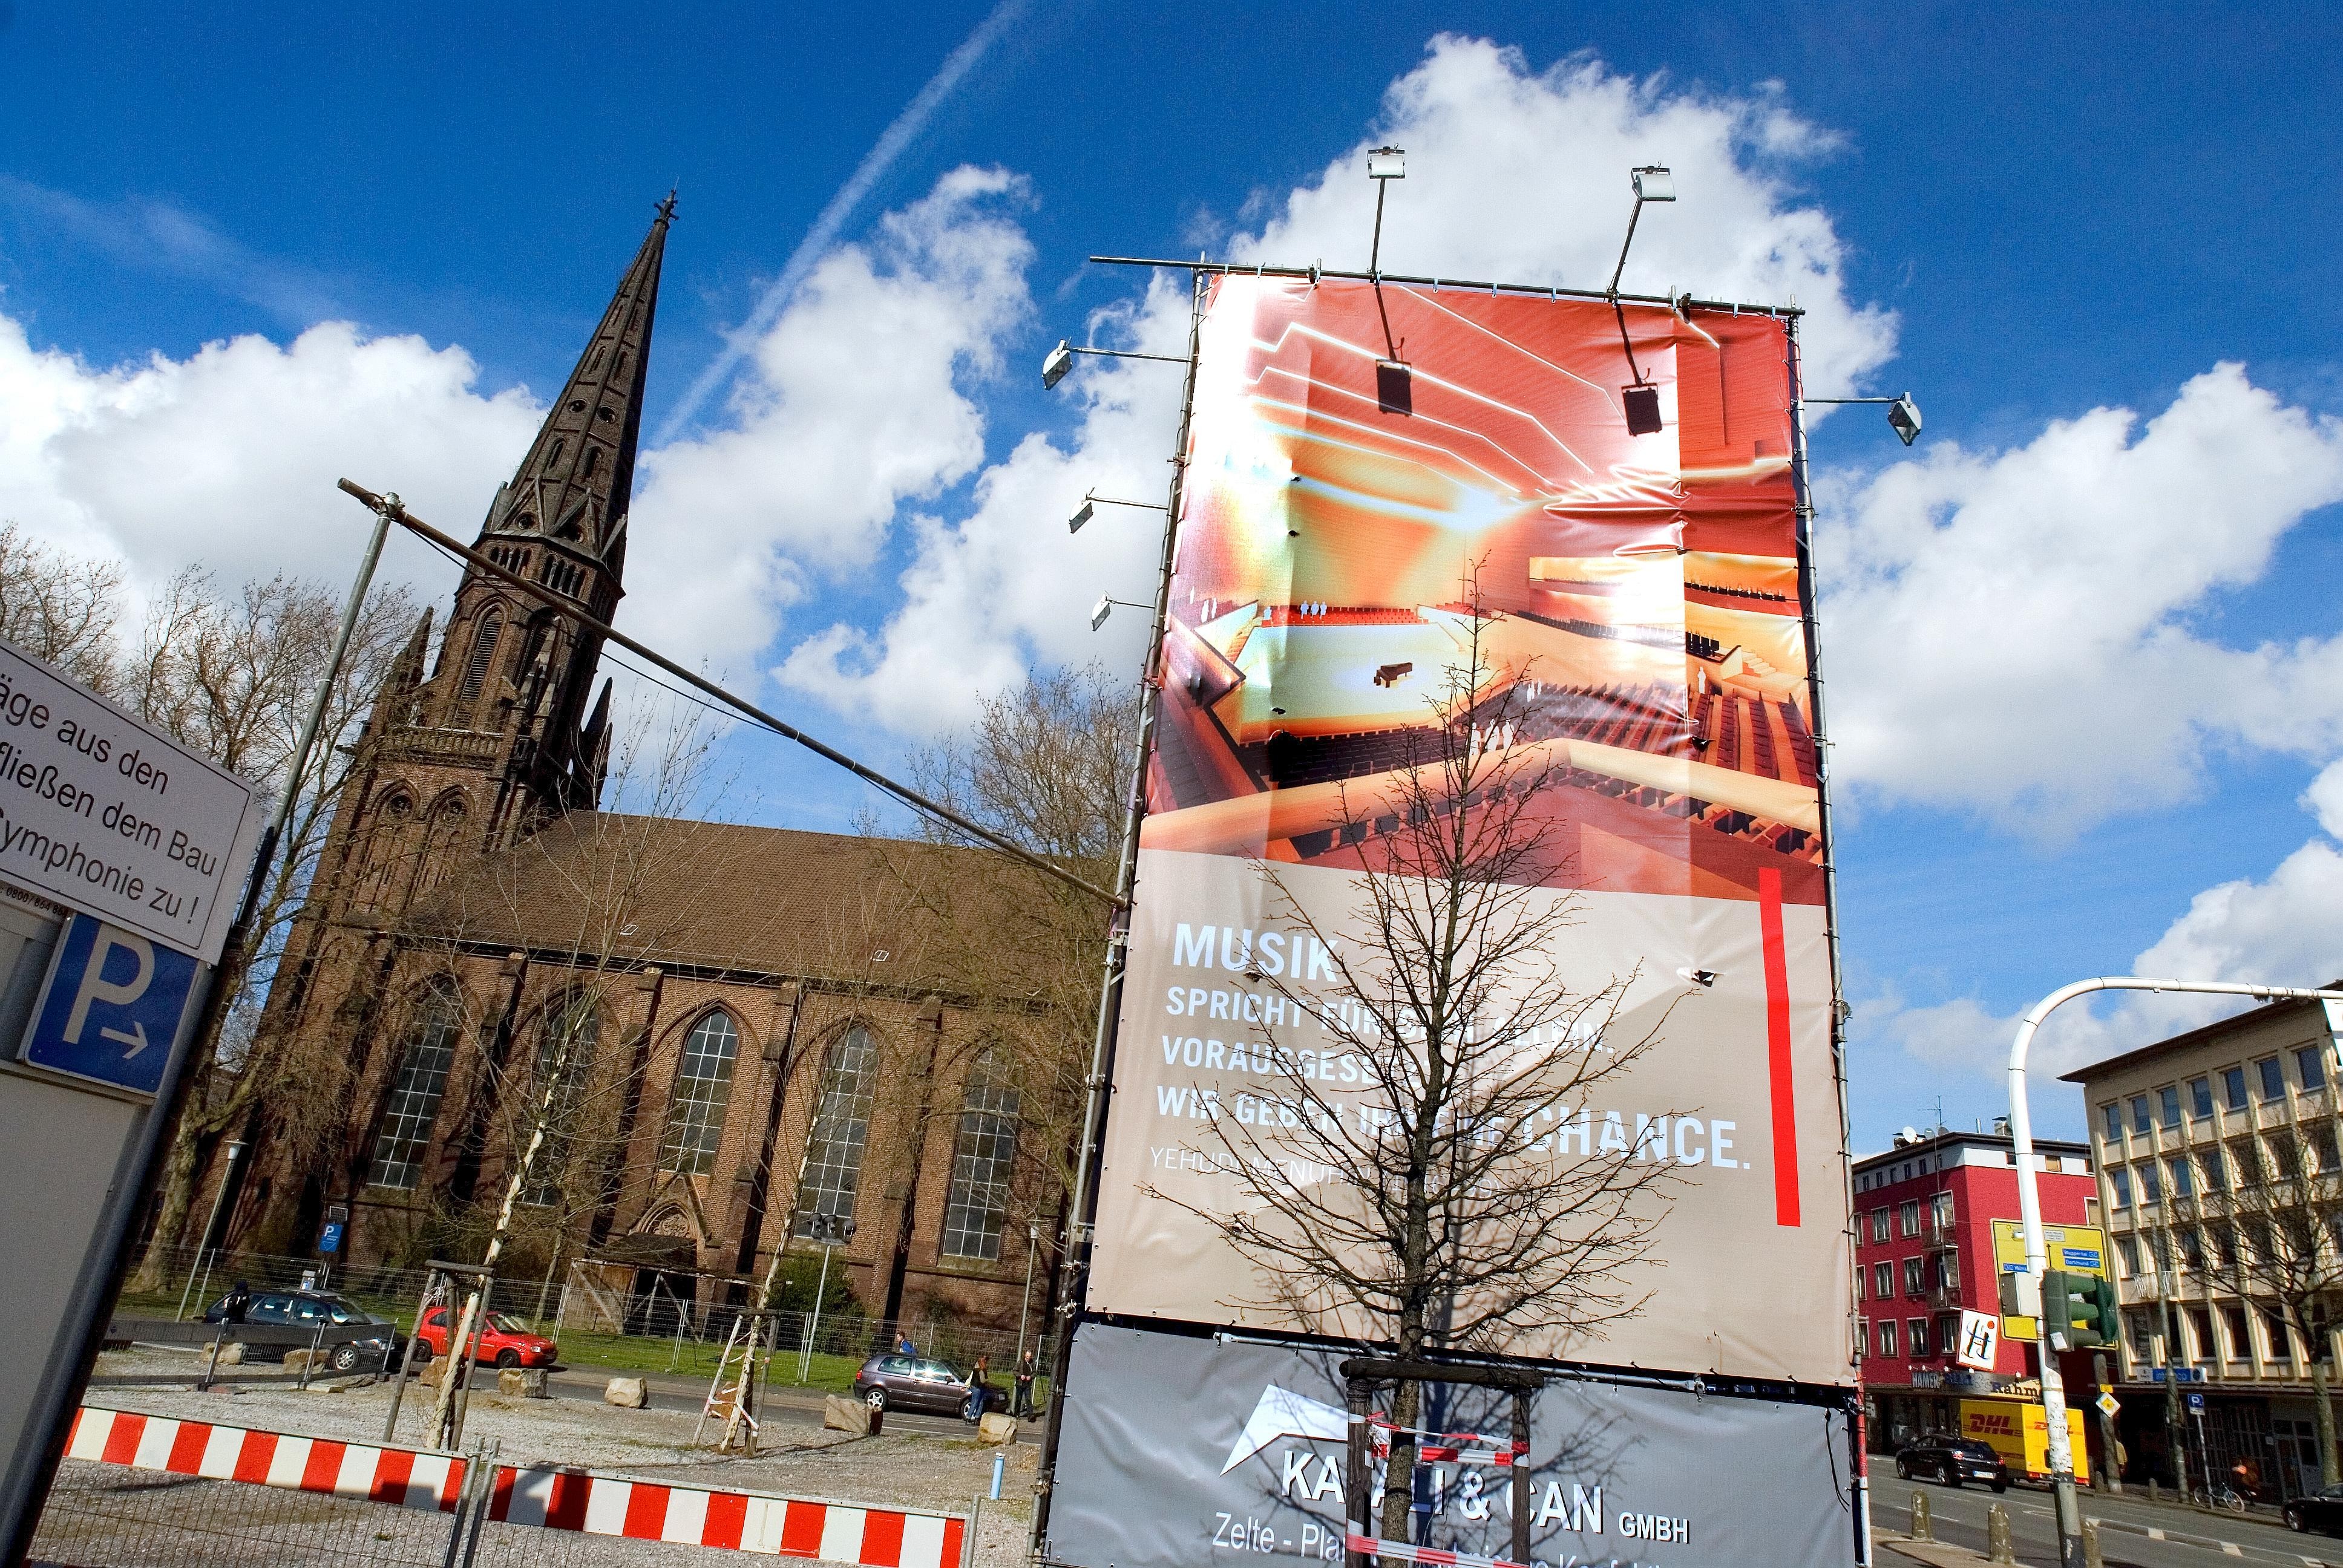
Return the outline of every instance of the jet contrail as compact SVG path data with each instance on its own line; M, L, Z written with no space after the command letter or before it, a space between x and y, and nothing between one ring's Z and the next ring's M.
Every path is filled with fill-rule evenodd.
M781 312L815 264L831 248L849 216L929 123L949 95L1025 8L1026 0L1001 0L978 28L962 42L889 126L820 214L773 283L767 288L746 321L726 335L725 347L697 378L655 434L654 446L671 442L725 381Z

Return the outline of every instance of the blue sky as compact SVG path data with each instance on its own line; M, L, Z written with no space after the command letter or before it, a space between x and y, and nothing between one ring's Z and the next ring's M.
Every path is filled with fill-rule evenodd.
M627 617L823 733L890 758L1033 660L1136 658L1127 618L1094 639L1080 622L1095 594L1144 584L1138 528L1066 543L1057 519L1087 485L1159 483L1172 388L1148 367L1091 372L1045 398L1032 368L1058 336L1157 342L1172 322L1140 275L1083 266L1091 250L1363 261L1366 188L1346 158L1389 134L1419 150L1389 219L1391 266L1599 283L1625 215L1628 164L1673 161L1685 197L1638 234L1645 283L1749 296L1794 289L1814 309L1813 371L1921 398L1928 436L1907 455L1867 409L1818 426L1845 930L1859 1146L1943 1109L1956 1126L1994 1114L2007 1018L2066 980L2140 963L2299 983L2342 974L2343 772L2305 804L2341 743L2338 376L2337 19L2318 8L1725 7L1105 5L1059 1L865 12L704 5L345 9L0 4L0 516L157 577L193 554L237 574L278 559L339 580L357 531L332 475L392 487L454 532L474 525L670 182L681 186L652 369L655 428L732 340L741 366L645 467ZM839 828L864 799L761 739L740 749L769 820ZM2065 1061L2202 1017L2167 1000L2080 1016L2045 1046ZM837 195L958 49L965 65L841 212ZM736 337L828 209L838 223L768 329ZM2060 1089L2040 1108L2052 1131L2078 1131L2082 1108ZM911 635L923 618L966 630L949 648ZM434 594L446 579L411 556L393 564Z

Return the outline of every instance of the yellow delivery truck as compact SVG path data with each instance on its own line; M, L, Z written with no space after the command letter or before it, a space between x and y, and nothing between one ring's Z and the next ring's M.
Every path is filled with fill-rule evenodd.
M2039 1402L1999 1397L1974 1397L1956 1402L1959 1435L1990 1444L2009 1469L2012 1479L2046 1481L2050 1473L2047 1453L2047 1421ZM2088 1472L2083 1416L2079 1411L2070 1408L2066 1412L2069 1426L2070 1452L2079 1483L2084 1483Z

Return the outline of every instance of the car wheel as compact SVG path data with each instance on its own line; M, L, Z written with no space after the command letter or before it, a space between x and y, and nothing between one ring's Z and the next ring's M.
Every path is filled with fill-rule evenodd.
M1949 1487L1958 1489L1963 1483L1956 1465L1950 1462L1945 1462L1938 1465L1938 1478L1941 1483Z
M1898 1479L1908 1481L1910 1477L1910 1471L1907 1462L1900 1456L1896 1460L1896 1473Z
M2009 1483L2006 1477L1996 1477L1991 1483L1991 1490L1997 1494L2004 1493L2007 1491Z
M864 1394L864 1402L867 1407L873 1412L884 1412L888 1407L888 1398L885 1389L874 1386Z
M498 1352L494 1364L500 1369L512 1369L521 1366L522 1359L519 1351L508 1347Z
M2293 1506L2288 1506L2283 1513L2284 1522L2288 1529L2298 1533L2306 1533L2308 1529L2308 1522L2302 1511Z
M353 1343L345 1343L335 1347L329 1357L328 1365L334 1372L346 1372L353 1371L357 1366L359 1358L357 1347Z

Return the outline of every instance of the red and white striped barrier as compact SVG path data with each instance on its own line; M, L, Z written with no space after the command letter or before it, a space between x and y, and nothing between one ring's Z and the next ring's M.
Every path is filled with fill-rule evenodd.
M1401 1427L1378 1412L1370 1417L1374 1450L1378 1457L1388 1458L1392 1444L1391 1433L1401 1433L1424 1440L1417 1444L1416 1456L1419 1461L1511 1467L1528 1452L1526 1443L1465 1432L1440 1432L1426 1429ZM1466 1444L1483 1446L1492 1452L1473 1452Z
M1384 1562L1403 1562L1421 1564L1427 1568L1523 1568L1512 1561L1383 1540L1353 1533L1346 1533L1346 1551L1377 1556Z
M866 1568L957 1568L966 1539L967 1519L958 1514L897 1510L622 1480L569 1469L497 1467L488 1517L508 1523L857 1564ZM71 1458L306 1491L416 1508L453 1511L460 1493L465 1462L439 1453L339 1442L83 1406L65 1451Z

